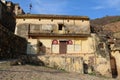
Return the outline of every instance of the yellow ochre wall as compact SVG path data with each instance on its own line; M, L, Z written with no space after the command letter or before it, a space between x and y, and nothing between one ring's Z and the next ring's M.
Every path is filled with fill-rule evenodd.
M115 58L116 64L118 75L118 79L120 79L120 51L115 50L117 51L113 51L112 50L111 55Z
M46 49L47 52L44 54L50 54L48 53L53 54L59 54L59 42L57 45L53 45L52 42L54 40L58 40L58 42L61 40L72 40L73 44L71 45L67 44L67 54L84 54L88 53L86 54L90 53L94 53L94 43L92 37L84 38L65 38L61 37L61 38L56 37L52 38L48 37L50 38L45 37L47 38L40 37L39 39L28 39L28 42L30 42L32 46L33 44L35 49L33 50L36 50L36 53L37 53L37 49L35 47L36 44L37 46L37 41L40 41Z
M83 26L89 26L90 25L89 20L74 20L70 19L69 21L66 19L62 20L64 19L53 19L53 22L52 19L35 19L37 18L33 19L35 18L31 19L26 19L22 18L24 19L16 19L16 23L19 24L24 23L28 23L41 24L55 24L59 23L68 24L78 25Z
M62 24L70 26L78 27L82 29L78 32L81 32L82 30L82 33L85 32L85 34L87 29L87 33L90 33L90 25L89 20L84 20L70 19L46 19L42 18L44 19L34 18L17 18L16 21L16 25L15 34L18 34L17 31L18 26L22 24L39 24L37 25L42 24L55 24L53 25L57 26L55 30L54 31L54 32L65 33L65 29L62 30L64 31L58 31L58 24ZM27 25L26 27L28 27Z

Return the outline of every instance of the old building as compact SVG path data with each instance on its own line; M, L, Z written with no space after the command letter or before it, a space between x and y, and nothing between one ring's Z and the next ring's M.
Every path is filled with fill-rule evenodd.
M99 37L95 34L91 34L90 29L90 27L89 18L85 16L77 16L57 15L53 15L33 14L26 14L24 15L18 15L16 18L16 27L15 34L25 38L28 40L27 53L28 54L35 54L39 56L37 57L43 61L43 62L52 67L55 67L69 71L83 73L90 73L94 71L100 73L100 74L110 76L110 70L111 72L110 65L109 53L107 50L106 43L101 41Z
M39 42L39 47L34 53L43 54L73 54L88 53L92 53L90 49L90 46L85 49L83 47L87 46L87 44L90 43L86 41L90 41L91 44L91 39L87 40L90 36L89 18L85 17L70 16L66 16L50 15L31 15L27 14L29 15L21 15L17 16L16 34L22 37L25 37L29 39L27 40L31 42L30 44L38 44ZM34 40L36 42L32 43L30 40ZM22 31L20 30L23 29ZM32 52L27 52L30 53ZM33 52L31 53L33 54Z
M91 29L89 21L89 18L86 16L79 16L59 15L55 15L35 14L25 14L25 13L18 4L15 4L10 1L1 0L0 3L0 59L9 58L14 58L18 57L22 54L23 55L25 54L32 55L34 59L33 55L37 55L37 58L41 60L45 65L59 69L61 69L72 72L85 73L97 73L105 76L120 77L120 64L119 60L120 52L119 29L118 32L112 35L116 38L112 40L114 41L110 41L106 38L106 35L98 35L95 33L91 33ZM111 37L111 35L107 36L107 37Z

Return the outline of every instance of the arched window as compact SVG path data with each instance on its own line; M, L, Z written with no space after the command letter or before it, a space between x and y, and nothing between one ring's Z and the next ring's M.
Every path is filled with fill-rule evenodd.
M57 45L58 43L58 39L57 41L56 39L52 41L53 46L54 45Z
M73 44L72 40L68 40L67 43L68 45L72 45Z

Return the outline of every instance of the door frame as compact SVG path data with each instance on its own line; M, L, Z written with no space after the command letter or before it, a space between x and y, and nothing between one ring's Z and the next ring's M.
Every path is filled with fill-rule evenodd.
M67 41L65 40L60 40L59 43L59 54L66 54L67 52Z

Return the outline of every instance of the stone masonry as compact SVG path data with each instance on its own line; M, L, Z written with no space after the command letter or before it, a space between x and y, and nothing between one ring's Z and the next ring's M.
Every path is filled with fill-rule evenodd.
M12 58L17 58L18 56L26 53L26 47L27 43L26 39L20 37L15 35L7 29L1 25L0 26L0 59L2 59L7 58L5 59Z

